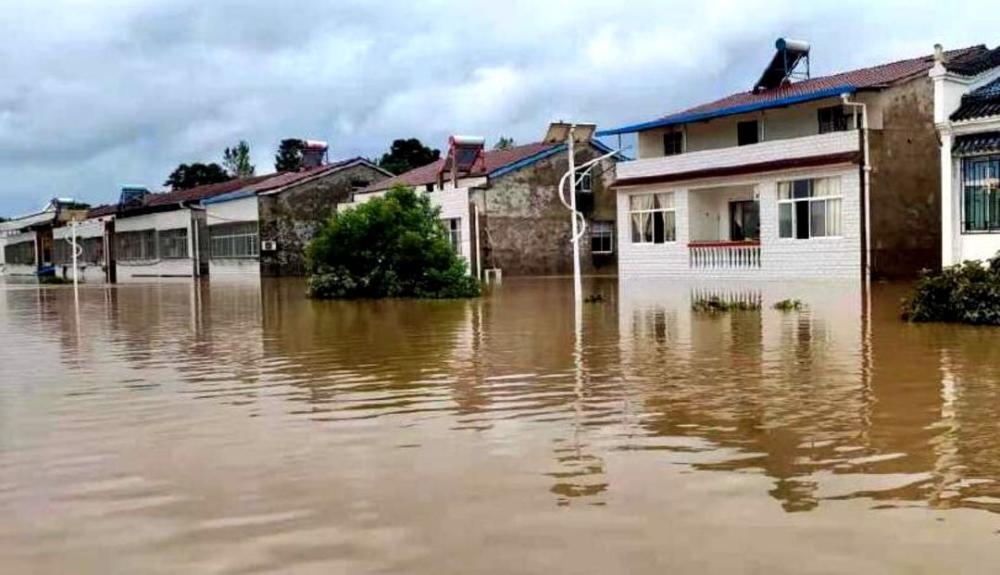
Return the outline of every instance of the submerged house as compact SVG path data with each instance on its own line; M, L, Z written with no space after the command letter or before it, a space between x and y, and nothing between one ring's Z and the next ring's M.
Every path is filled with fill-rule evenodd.
M937 45L936 63L930 74L935 87L935 121L940 134L941 228L941 256L943 265L951 265L967 260L984 260L996 256L1000 250L1000 47L971 59L950 57Z
M810 76L808 43L779 39L774 56L751 89L654 120L605 131L597 135L637 134L638 159L617 165L619 275L757 278L863 278L867 276L905 276L939 264L940 174L934 116L934 85L928 74L936 60L929 55L821 77ZM952 61L971 61L991 52L979 46L946 53Z
M500 270L504 276L572 274L571 220L557 193L559 181L568 169L566 144L542 142L495 150L484 150L482 139L456 136L451 138L448 155L440 160L377 183L355 193L349 207L382 195L394 186L403 186L428 194L433 205L438 206L454 247L469 263L471 273L480 277L488 270ZM615 198L610 186L613 178L615 159L609 159L597 165L590 174L581 178L576 187L577 207L587 218L586 238L581 243L581 266L585 273L616 274ZM597 140L576 147L575 158L577 165L612 151Z
M76 262L77 280L89 283L115 282L115 269L113 260L114 222L116 206L108 205L87 210L85 219L53 230L54 246L53 258L54 274L67 280L73 279L73 241L75 236L76 245L79 246Z
M42 273L50 273L53 268L56 249L55 232L71 221L83 219L87 212L88 207L71 199L58 198L51 201L39 212L0 222L0 269L6 276L36 276Z

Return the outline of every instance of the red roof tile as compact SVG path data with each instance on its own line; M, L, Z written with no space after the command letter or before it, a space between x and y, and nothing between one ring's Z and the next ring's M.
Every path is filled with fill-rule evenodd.
M933 55L929 55L846 72L808 79L757 93L750 91L738 93L712 102L696 106L664 117L663 120L690 114L710 112L738 106L781 100L791 97L805 95L845 86L852 86L857 89L868 89L886 87L897 82L927 73L934 64ZM981 57L990 51L984 46L981 45L947 52L948 59L953 62L960 62Z
M502 150L485 150L485 172L471 174L471 176L480 176L489 174L497 170L551 149L561 144L539 142L517 146ZM376 183L357 193L366 193L385 190L397 185L415 187L437 182L438 174L445 161L444 157L432 163Z

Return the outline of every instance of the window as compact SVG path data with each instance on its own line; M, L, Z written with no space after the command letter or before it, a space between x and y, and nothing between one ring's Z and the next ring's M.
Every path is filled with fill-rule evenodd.
M83 264L99 264L103 263L104 257L104 241L103 237L91 237L87 238L78 238L77 241L82 250L78 257L78 263ZM54 240L53 259L53 263L65 265L72 265L72 252L73 248L68 238L60 238Z
M451 218L445 220L446 226L448 233L449 240L456 253L461 253L461 218Z
M188 257L187 230L186 228L175 229L159 231L159 257L162 259L179 259Z
M670 132L663 135L664 146L664 155L667 156L682 154L683 150L683 132Z
M820 237L841 236L841 211L842 199L840 187L840 178L821 178L778 182L779 237L801 239Z
M848 129L848 117L844 112L843 106L833 106L818 109L819 134L823 134L832 132L845 131Z
M963 232L1000 232L1000 154L973 158L963 158L962 163L963 219Z
M30 240L4 246L4 252L5 262L8 264L31 265L35 265L35 242Z
M591 254L612 254L614 243L614 223L607 221L595 221L591 223Z
M758 121L754 120L737 122L737 128L738 146L741 146L755 144L760 141L759 134L759 126Z
M577 170L575 178L576 185L575 189L577 193L584 193L588 194L592 193L592 179L590 169L585 169L583 170Z
M663 193L637 194L629 197L630 205L631 235L632 243L639 244L659 244L676 241L674 201L674 196L673 192Z
M156 230L145 230L125 232L120 232L115 234L116 246L116 258L120 261L126 262L131 261L151 261L157 259Z
M235 222L209 226L211 258L216 259L239 258L256 258L259 254L259 239L257 222Z

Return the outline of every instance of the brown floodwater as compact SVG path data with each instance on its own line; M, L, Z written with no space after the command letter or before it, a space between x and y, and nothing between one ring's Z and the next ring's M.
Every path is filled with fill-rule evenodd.
M878 285L868 295L852 284L685 284L673 281L590 280L586 292L603 294L604 302L585 305L578 340L568 280L513 280L478 301L311 302L298 281L82 287L76 304L71 287L0 284L0 573L667 573L996 572L1000 550L1000 329L902 323L897 308L906 286ZM691 311L692 300L713 295L762 305L760 310L711 315ZM772 303L792 296L805 302L803 312L776 312Z

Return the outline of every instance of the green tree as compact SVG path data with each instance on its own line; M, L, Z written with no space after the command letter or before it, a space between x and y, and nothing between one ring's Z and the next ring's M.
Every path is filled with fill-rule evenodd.
M282 139L275 157L275 170L279 172L291 172L300 170L302 166L304 141L300 139Z
M250 148L248 143L244 140L240 140L237 145L231 148L225 148L223 158L223 165L230 176L234 178L243 178L253 176L255 172L255 166L251 163L250 156Z
M506 150L512 148L516 145L515 142L512 138L501 135L496 143L493 148L495 150Z
M385 195L333 216L320 230L306 249L309 295L316 298L383 298L388 297L455 298L474 297L480 294L479 282L467 274L467 263L454 251L437 208L433 208L428 197L403 186L396 186Z
M394 174L400 174L428 164L440 159L442 153L437 149L432 149L423 145L417 138L399 139L394 140L388 153L384 154L378 162L380 167Z
M175 190L189 189L197 186L227 181L231 179L224 169L218 163L193 163L191 164L180 164L168 177L164 184Z

